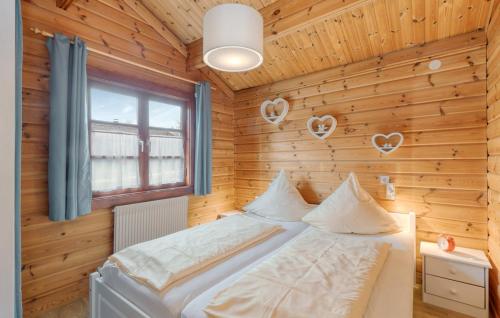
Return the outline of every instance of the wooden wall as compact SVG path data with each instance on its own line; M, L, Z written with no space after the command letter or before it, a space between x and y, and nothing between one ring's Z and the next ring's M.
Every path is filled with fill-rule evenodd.
M487 250L487 202L486 87L486 40L484 32L476 32L388 54L380 57L268 85L237 92L235 99L235 182L236 206L241 207L263 192L280 167L287 169L306 200L312 203L320 202L338 186L351 170L357 173L363 186L389 211L416 211L418 240L435 240L439 232L455 235L459 245ZM276 126L264 122L260 115L260 105L266 98L285 97L290 103L290 110L284 122ZM323 142L311 137L306 129L306 120L312 115L332 114L339 121L336 131ZM392 154L383 156L371 147L370 138L373 133L387 133L399 130L406 137L403 146ZM389 175L397 186L397 200L389 201L384 199L384 187L380 186L377 179L381 175ZM427 64L431 57L442 59L443 65L439 71L429 71Z
M489 219L488 224L489 235L488 242L489 256L493 263L493 269L490 274L491 302L493 308L496 308L496 317L500 316L500 275L499 271L500 265L500 1L496 0L495 9L487 33L488 42L487 53L487 61L488 76L487 80L488 126L487 132L488 142L488 182L489 188L488 197L489 201L488 212Z
M486 139L486 39L484 33L479 32L388 54L381 57L238 92L235 104L225 87L214 92L213 117L214 159L214 193L205 197L189 199L189 224L194 225L213 220L218 212L242 206L264 190L279 168L293 170L292 177L308 202L319 202L332 192L350 171L357 172L363 184L387 209L418 212L418 239L434 240L441 231L455 235L459 244L487 250ZM70 222L52 222L48 221L47 184L49 63L43 37L35 35L28 29L33 26L52 32L63 32L69 35L78 34L91 46L130 60L195 79L213 78L210 71L187 73L184 58L121 0L78 0L66 11L55 8L55 0L24 0L23 5L24 30L22 202L23 297L26 317L31 317L86 295L88 291L88 274L104 261L112 250L112 214L110 209L94 211L89 215ZM495 201L500 190L500 173L496 173L496 125L498 58L498 33L490 32L488 54L490 61L488 131L490 202L490 256L499 259ZM90 54L89 69L91 73L147 81L172 92L193 92L191 86ZM277 127L264 123L259 114L259 105L264 99L282 95L291 101L291 110L284 123ZM406 138L403 147L389 156L381 156L369 146L371 133L401 130ZM337 116L339 127L325 142L314 139L305 130L305 121L313 114L328 114ZM390 175L397 184L397 201L383 200L383 189L377 182L378 175ZM432 73L425 64L432 55L443 60L443 68Z
M195 79L199 79L202 75L198 73L186 73L185 58L169 45L165 40L143 21L121 0L78 0L66 11L55 8L55 0L31 0L22 2L24 25L23 116L22 173L22 271L24 312L26 317L30 317L72 301L88 294L88 274L94 271L112 252L113 221L110 209L94 211L89 215L70 222L52 222L48 220L47 190L49 62L43 37L34 35L29 29L34 26L52 32L62 32L69 35L77 34L91 46L130 60ZM225 96L221 88L213 93L214 179L214 194L205 197L189 199L189 223L194 224L214 219L218 211L233 209L233 185L234 156L232 99ZM101 75L111 75L123 79L138 79L157 84L159 88L172 92L193 92L193 86L124 65L109 59L89 54L89 71L94 74L101 70Z

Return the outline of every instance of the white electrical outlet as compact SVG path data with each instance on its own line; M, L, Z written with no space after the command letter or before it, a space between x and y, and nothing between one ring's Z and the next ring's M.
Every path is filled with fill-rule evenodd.
M393 183L387 183L386 186L386 199L389 200L394 200L396 199L396 195L395 184Z
M384 184L385 185L389 183L390 181L390 177L388 176L379 176L379 180L380 184Z

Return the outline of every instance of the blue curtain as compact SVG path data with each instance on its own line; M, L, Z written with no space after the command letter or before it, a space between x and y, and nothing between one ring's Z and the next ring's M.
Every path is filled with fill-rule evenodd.
M51 68L50 81L50 109L49 120L50 124L49 139L49 218L54 221L69 220L90 212L92 195L91 188L91 168L88 131L88 113L86 100L87 88L87 75L86 70L87 52L85 43L76 36L72 44L68 38L60 34L56 34L53 38L49 38L46 43L49 51Z
M21 174L21 159L22 113L22 70L23 56L22 21L20 0L16 0L15 5L15 29L16 35L15 39L16 53L15 78L16 93L15 98L15 118L16 122L15 143L15 268L15 318L21 318L22 316L21 274L21 237L20 233L21 229L20 214L20 200L21 188L20 184Z
M205 195L211 193L212 177L212 131L211 108L211 90L209 82L203 82L196 85L195 91L196 103L196 121L195 144L195 155L194 192L195 195Z

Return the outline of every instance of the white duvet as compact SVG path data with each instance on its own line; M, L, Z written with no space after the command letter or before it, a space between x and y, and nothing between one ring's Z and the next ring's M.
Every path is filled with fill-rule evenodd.
M282 230L281 226L260 221L256 219L242 215L234 215L220 220L188 229L150 241L131 246L110 256L109 260L114 263L125 273L132 278L158 292L164 292L176 282L196 272L206 269L217 262L259 242Z
M330 317L334 318L355 317L362 317L369 299L371 291L387 257L390 245L386 243L340 237L314 228L309 228L287 244L280 251L245 274L231 286L219 292L203 311L210 317L249 317L253 318L268 317Z

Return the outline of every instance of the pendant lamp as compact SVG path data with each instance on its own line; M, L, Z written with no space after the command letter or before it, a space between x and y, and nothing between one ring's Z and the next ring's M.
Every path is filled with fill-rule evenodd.
M244 72L259 67L263 61L263 19L260 13L250 6L239 4L221 4L211 9L205 14L203 24L203 57L204 63L210 67L221 71L230 72Z

